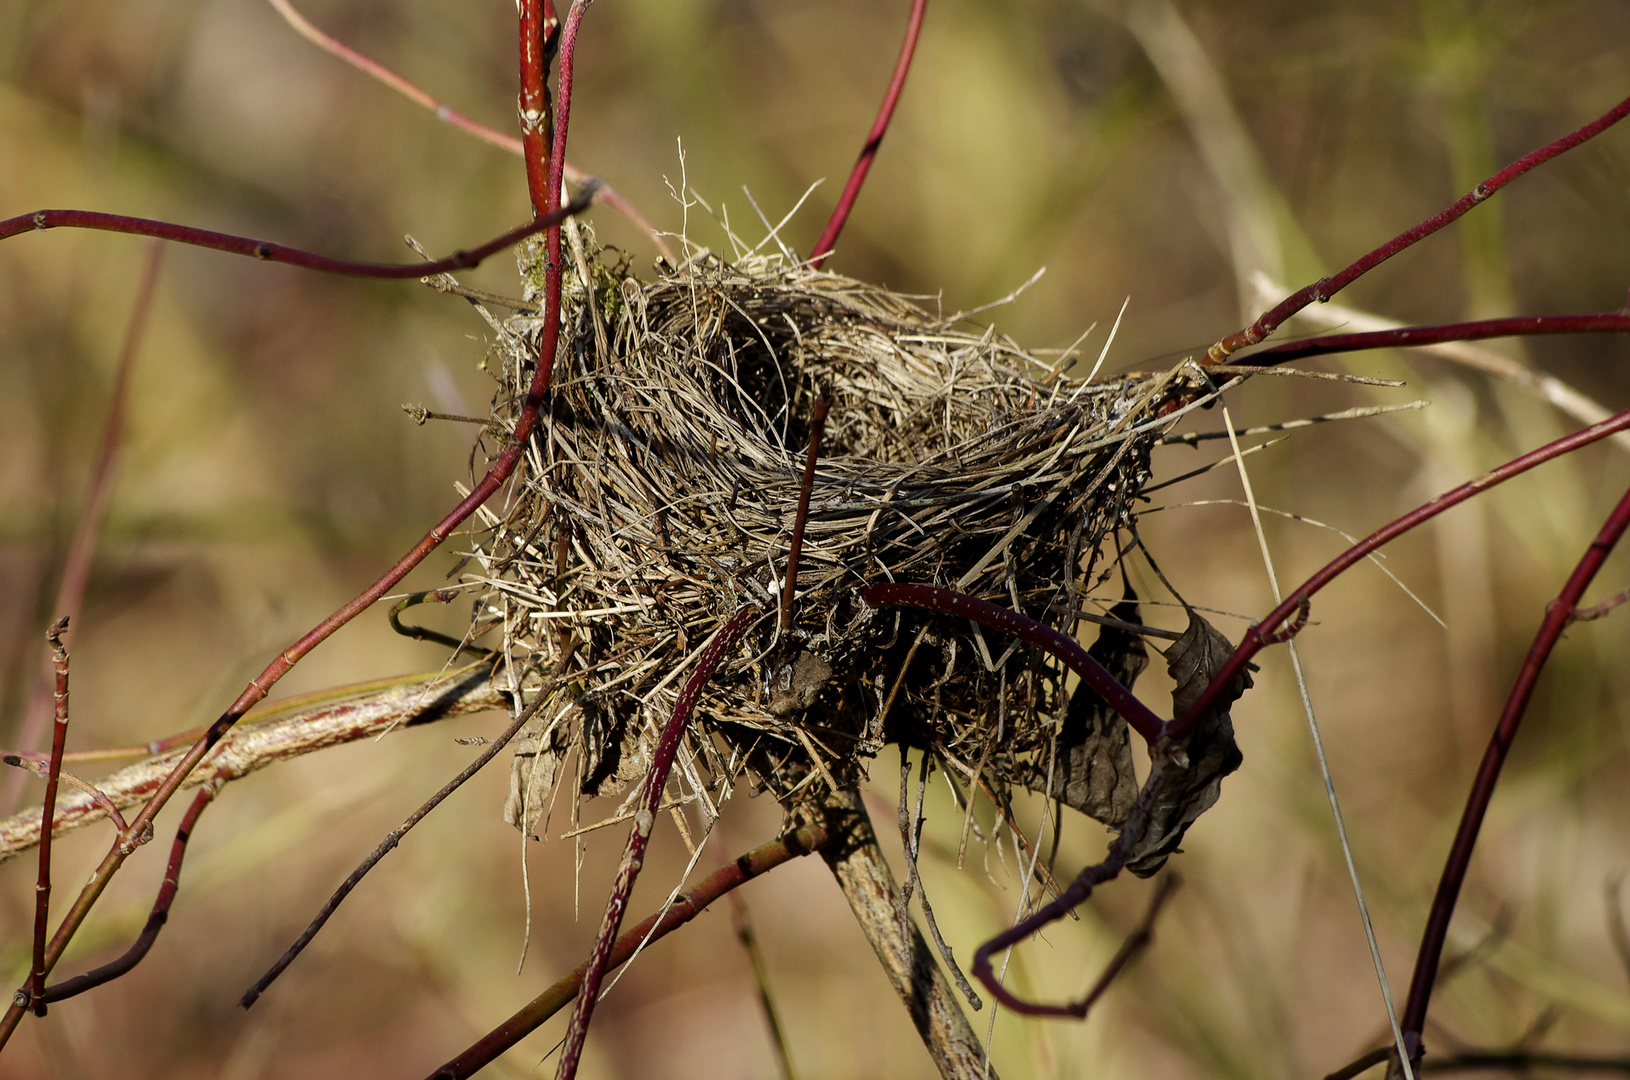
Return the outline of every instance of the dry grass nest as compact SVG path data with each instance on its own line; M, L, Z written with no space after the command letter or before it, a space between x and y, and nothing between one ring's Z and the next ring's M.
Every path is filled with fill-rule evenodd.
M471 634L501 633L504 674L525 701L551 697L517 746L508 819L533 831L559 780L585 795L613 795L644 774L654 742L705 639L744 606L764 612L704 688L676 773L683 799L715 808L741 778L785 800L821 777L845 782L886 742L933 750L964 785L977 782L1002 800L1014 783L1035 787L1069 695L1064 671L1047 655L960 620L863 604L857 589L880 580L948 585L1064 627L1114 571L1113 533L1126 523L1149 472L1149 448L1173 422L1156 415L1186 378L1181 371L1093 384L1062 377L998 332L929 313L911 297L771 256L727 261L704 250L642 283L578 226L568 247L560 350L547 410L504 504L487 509L465 579L483 590ZM531 374L540 320L523 314L502 323L492 429L511 426ZM812 488L790 632L777 630L777 613L816 400L831 401ZM530 300L541 292L541 250L521 254Z

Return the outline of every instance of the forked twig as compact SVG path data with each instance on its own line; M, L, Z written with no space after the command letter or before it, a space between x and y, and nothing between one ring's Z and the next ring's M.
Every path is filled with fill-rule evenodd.
M1206 363L1221 363L1240 348L1262 341L1290 317L1312 303L1327 301L1351 283L1388 259L1449 224L1521 175L1592 138L1630 114L1630 98L1626 98L1596 120L1529 154L1496 173L1440 213L1373 250L1338 273L1302 288L1265 313L1251 326L1221 339L1210 347L1206 356Z
M927 0L913 0L906 33L894 71L875 120L832 214L812 250L809 266L818 269L830 255L852 209L889 125L909 72L925 14Z
M1542 670L1584 592L1630 525L1630 490L1625 492L1580 560L1555 600L1547 605L1545 617L1518 674L1487 747L1473 784L1428 916L1402 1021L1406 1038L1415 1039L1410 1048L1412 1057L1420 1056L1419 1042L1449 925L1485 815L1501 771Z
M826 847L836 834L828 823L818 822L803 826L741 856L618 938L609 955L608 970L626 962L643 944L660 939L691 921L715 900L743 884L791 860ZM503 1023L431 1075L427 1080L464 1080L479 1071L566 1006L579 994L591 962L586 960Z

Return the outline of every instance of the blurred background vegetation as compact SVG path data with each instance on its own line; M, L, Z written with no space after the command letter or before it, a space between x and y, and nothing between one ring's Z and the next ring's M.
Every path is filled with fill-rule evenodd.
M1108 370L1169 364L1260 310L1254 274L1292 286L1337 267L1446 204L1496 167L1597 115L1630 91L1630 7L1610 1L1336 0L1328 1L934 0L902 107L831 268L964 309L1003 297L1045 265L1046 276L991 319L1028 347L1097 349L1123 298L1131 301ZM470 430L413 425L399 404L479 414L488 396L484 327L462 302L411 284L356 283L177 247L165 253L154 317L133 390L130 434L74 652L74 747L136 743L208 721L273 654L369 581L448 507L468 469ZM364 852L475 752L452 740L497 730L489 715L325 753L230 786L199 827L169 931L134 975L25 1023L4 1064L10 1077L408 1077L424 1074L583 957L622 839L600 833L575 886L569 844L530 845L531 953L517 976L525 916L519 835L498 820L505 770L488 769L386 861L271 994L246 1015L234 1003ZM9 0L0 7L0 217L60 205L166 218L355 257L405 261L404 231L438 254L489 237L529 214L519 160L462 134L302 41L260 0ZM992 1059L1001 1076L1316 1077L1380 1043L1385 1020L1287 663L1277 652L1234 715L1246 761L1177 861L1187 879L1148 954L1085 1024L995 1021ZM1483 498L1395 546L1386 565L1447 620L1445 631L1373 567L1360 567L1320 599L1300 643L1399 1001L1444 853L1488 730L1543 608L1630 477L1630 455L1606 443ZM569 157L677 232L681 177L747 237L762 234L744 186L773 221L825 177L785 235L807 249L845 177L894 60L908 5L836 0L601 0L585 19ZM1547 1048L1630 1053L1628 974L1610 944L1603 888L1630 867L1630 664L1622 615L1573 628L1552 663L1491 813L1454 928L1451 955L1484 943L1435 998L1429 1047L1504 1046L1528 1035ZM65 230L0 244L0 743L10 747L31 686L67 539L77 518L142 254L139 240ZM1410 381L1404 390L1260 379L1232 397L1234 419L1252 424L1419 397L1429 409L1306 430L1250 460L1261 501L1359 535L1473 474L1579 425L1516 387L1434 357L1371 354L1329 366ZM1630 130L1616 130L1541 170L1343 295L1343 303L1408 322L1617 309L1630 282ZM806 858L745 889L800 1077L927 1077L932 1069L823 866ZM597 1013L585 1075L725 1078L774 1075L747 962L719 910L644 955ZM302 10L319 25L480 120L514 130L513 5L311 0ZM1232 469L1163 492L1143 531L1173 582L1196 604L1250 615L1272 606L1244 509L1174 504L1241 497ZM955 870L960 817L936 792L923 875L958 956L1014 918L1011 852L978 851ZM1010 981L1057 999L1080 992L1138 916L1150 884L1122 881L1014 956ZM286 693L439 665L439 650L397 637L372 613L321 648L280 687ZM1490 346L1616 409L1630 405L1623 340L1602 338ZM162 839L126 867L63 969L96 963L140 925L160 873ZM32 860L0 867L4 978L19 979L32 908ZM1293 519L1269 519L1281 580L1297 581L1340 549L1340 536ZM742 798L727 808L715 850L732 855L775 833L778 808ZM685 864L678 838L663 832L633 909L657 905ZM105 850L105 825L59 845L59 899ZM1060 875L1099 857L1102 831L1080 818L1064 830ZM528 1076L559 1035L558 1019L492 1071ZM648 268L650 242L602 207L594 227ZM896 771L891 753L873 771L886 848ZM1159 450L1157 479L1217 458L1218 450ZM465 283L514 294L513 263L497 257ZM435 557L408 584L433 588L454 559ZM691 236L725 249L714 222L692 210ZM1630 585L1621 555L1590 600Z

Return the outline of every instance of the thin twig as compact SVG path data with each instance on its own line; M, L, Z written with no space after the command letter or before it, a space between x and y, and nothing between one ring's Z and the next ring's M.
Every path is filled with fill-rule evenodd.
M388 68L327 34L311 23L286 0L268 0L274 8L296 32L320 48L433 113L435 117L495 147L518 156L526 156L523 140L496 130L464 115ZM654 227L634 205L608 185L602 184L598 198L609 207L622 214L647 235L661 254L671 262L675 261L672 251ZM574 184L581 185L589 182L590 176L568 162L564 166L564 177ZM522 111L524 117L526 107L523 98Z
M926 11L926 0L913 0L905 37L889 84L875 120L832 214L813 248L809 265L818 269L830 254L846 222L892 118L910 68Z
M1630 114L1630 98L1626 98L1603 115L1585 126L1529 154L1496 173L1443 211L1375 249L1336 274L1304 287L1265 313L1249 327L1223 338L1209 348L1206 359L1208 363L1221 363L1240 348L1262 341L1292 315L1313 303L1326 301L1376 266L1447 225L1527 171L1587 141Z
M1238 646L1187 712L1167 725L1164 735L1177 740L1193 728L1267 642L1267 637L1300 611L1303 603L1347 569L1392 540L1458 504L1535 467L1630 427L1630 409L1609 419L1546 444L1433 499L1387 525L1346 550L1302 584L1260 622L1249 629Z
M743 608L721 627L701 651L696 666L680 690L671 715L654 746L635 817L602 922L566 1036L556 1074L557 1080L572 1080L576 1072L600 988L634 884L640 871L668 776L691 713L709 677L760 611L755 608ZM578 16L582 5L573 8L573 16Z
M363 684L349 696L292 710L273 709L263 717L252 716L221 740L205 765L192 771L182 784L189 788L212 780L233 781L267 766L330 747L377 736L394 729L507 706L508 700L483 667L420 675L383 686ZM54 831L61 834L101 820L108 815L147 802L180 761L183 750L172 749L100 778L92 790L65 793L59 798ZM41 811L35 806L0 822L0 860L8 859L37 844L41 835Z
M624 963L645 941L656 941L691 921L715 900L739 886L795 858L826 847L836 833L824 822L804 826L739 857L658 912L618 937L608 960L608 970ZM590 962L585 961L481 1039L432 1074L427 1080L464 1080L479 1071L567 1005L580 993Z
M767 969L762 952L759 948L746 904L735 891L729 893L732 926L738 941L748 958L758 992L759 1000L776 1059L780 1080L797 1080L790 1052L769 985Z
M815 402L806 457L782 588L779 628L784 633L792 629L794 615L794 600L799 562L812 489L815 469L829 406L828 398L824 394Z
M573 202L481 245L439 260L402 265L370 263L329 257L280 244L161 221L93 211L46 209L0 221L0 241L27 232L63 227L78 228L147 236L325 273L364 278L392 280L412 279L476 266L490 256L542 231L553 230L565 219L587 210L598 187L591 181Z
M31 972L22 1001L29 1004L36 1016L46 1015L44 995L47 970L46 949L49 920L49 898L51 890L51 870L52 824L55 817L59 779L69 719L69 656L62 639L70 621L65 615L46 632L53 666L55 688L53 696L55 719L42 813L43 828L40 841Z
M1580 560L1555 600L1547 605L1546 614L1504 706L1473 783L1428 916L1403 1017L1404 1034L1417 1040L1409 1049L1416 1056L1448 928L1490 800L1540 674L1567 625L1576 604L1630 524L1630 490L1626 491Z
M494 758L552 697L541 694L530 706L520 712L505 731L488 743L480 755L428 799L397 828L391 831L336 890L298 938L271 967L243 994L239 1006L248 1010L258 998L300 954L369 871L399 844L400 840L425 817Z

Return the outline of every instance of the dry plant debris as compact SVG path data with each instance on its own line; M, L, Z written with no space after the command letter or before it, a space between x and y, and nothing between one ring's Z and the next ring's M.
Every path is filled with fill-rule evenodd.
M705 691L681 757L683 798L713 810L741 777L785 800L816 780L849 784L885 742L932 750L967 784L1003 794L1014 785L1044 788L1047 757L1070 697L1062 667L1037 649L924 613L872 610L855 595L861 586L882 581L942 584L1056 621L1049 613L1077 611L1117 561L1105 539L1127 522L1149 471L1149 450L1175 421L1170 403L1205 386L1193 368L1092 383L1061 377L994 329L968 328L926 311L914 298L773 256L728 261L701 248L642 283L577 226L561 353L547 414L505 506L489 512L465 579L481 589L471 639L498 631L507 675L523 701L554 697L518 743L506 818L534 833L569 760L579 794L615 795L646 772L650 742L670 713L686 663L719 625L746 606L765 612ZM814 476L791 630L776 623L814 405L823 397L832 407ZM521 314L502 323L494 423L509 426L528 380L537 320ZM1060 760L1060 796L1093 813L1066 774L1086 767L1078 756ZM525 280L541 281L540 246L520 255Z

